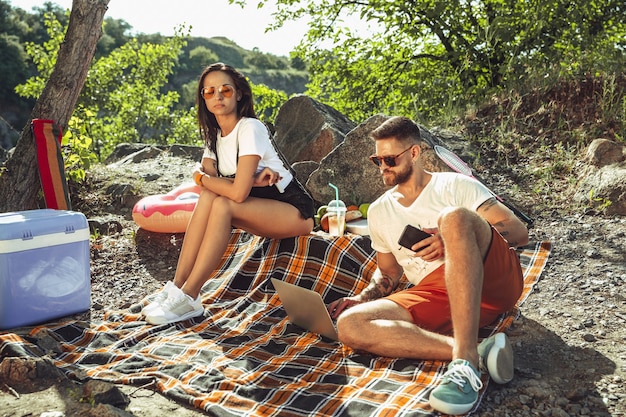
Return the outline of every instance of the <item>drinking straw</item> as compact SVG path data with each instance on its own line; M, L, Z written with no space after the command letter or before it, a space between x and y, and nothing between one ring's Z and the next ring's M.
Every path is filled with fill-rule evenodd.
M329 186L335 190L335 204L338 208L339 206L339 194L338 187L331 183L328 183Z

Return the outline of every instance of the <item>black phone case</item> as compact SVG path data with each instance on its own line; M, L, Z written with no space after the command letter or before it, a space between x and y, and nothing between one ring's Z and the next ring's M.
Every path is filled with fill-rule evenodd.
M398 244L406 248L411 250L412 246L417 243L426 238L432 236L432 235L426 232L411 225L407 225L404 230L398 241ZM417 248L416 252L420 250L427 245Z

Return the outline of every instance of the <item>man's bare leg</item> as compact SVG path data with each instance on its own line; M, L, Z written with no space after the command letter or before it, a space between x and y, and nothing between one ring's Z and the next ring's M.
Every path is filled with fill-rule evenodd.
M483 260L491 243L492 232L488 223L472 211L460 208L446 210L439 218L439 232L444 242L446 259L445 264L445 277L450 305L454 337L454 345L452 353L452 359L463 359L467 360L478 369L478 362L477 341L479 326L481 297L483 281Z

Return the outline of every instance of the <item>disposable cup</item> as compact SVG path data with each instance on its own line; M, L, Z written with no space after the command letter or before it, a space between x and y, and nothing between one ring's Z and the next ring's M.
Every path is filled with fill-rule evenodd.
M344 203L340 200L332 200L328 205L326 213L328 213L329 234L336 236L342 236L345 232L345 224L346 208Z

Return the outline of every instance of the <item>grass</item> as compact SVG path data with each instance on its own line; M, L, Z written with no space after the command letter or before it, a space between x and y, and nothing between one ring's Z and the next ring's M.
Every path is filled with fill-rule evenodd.
M536 86L525 91L513 91L494 97L482 106L468 106L456 119L456 124L465 126L461 134L469 140L474 154L473 166L495 191L500 192L499 188L504 189L522 207L530 208L534 211L586 210L592 207L607 208L607 202L591 195L589 201L576 207L573 203L581 163L587 147L594 139L605 138L626 144L625 134L626 122L626 75L606 74L593 77L589 76L576 79L564 79L550 86ZM488 171L489 175L481 174L482 170ZM441 120L447 125L454 122Z

